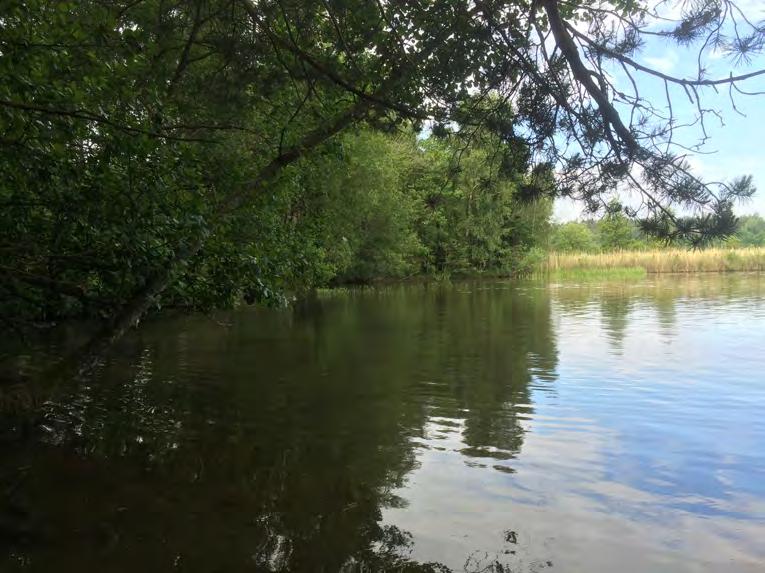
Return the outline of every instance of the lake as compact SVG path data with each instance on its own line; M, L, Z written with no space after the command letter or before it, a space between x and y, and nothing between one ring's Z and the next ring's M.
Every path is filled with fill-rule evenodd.
M31 445L3 445L0 562L1 571L114 572L342 571L759 572L765 570L765 284L761 275L709 274L630 281L551 284L492 280L326 292L289 310L258 310L152 321L130 335L87 382L48 408L41 437Z

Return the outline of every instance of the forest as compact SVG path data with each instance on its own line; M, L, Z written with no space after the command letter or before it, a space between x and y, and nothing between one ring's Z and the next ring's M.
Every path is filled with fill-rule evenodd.
M734 205L755 193L753 178L745 173L731 181L707 182L694 174L673 134L679 129L672 102L689 96L696 108L695 129L702 131L717 111L702 103L708 90L730 89L731 105L752 95L743 87L763 73L746 67L763 44L763 29L740 15L734 2L713 0L688 4L677 21L657 32L654 8L643 2L533 1L370 2L358 0L158 0L89 2L10 0L4 3L0 31L0 321L17 333L71 319L86 319L102 325L83 354L95 356L147 315L165 309L208 310L246 303L282 304L317 287L378 279L486 273L514 276L530 273L549 250L590 251L668 244L697 248L727 240L749 245L762 240L761 219L736 220ZM636 61L644 40L653 37L664 44L699 48L697 77L673 77ZM561 196L578 200L593 223L552 223L553 202ZM740 69L718 79L707 76L702 60L712 46ZM637 77L663 82L667 101L663 111L642 92ZM635 89L618 89L608 66L621 68ZM640 201L621 205L618 192L627 185Z

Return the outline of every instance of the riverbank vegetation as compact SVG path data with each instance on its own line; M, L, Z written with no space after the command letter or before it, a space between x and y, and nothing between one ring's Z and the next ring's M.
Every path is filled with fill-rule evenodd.
M627 217L617 208L611 208L602 218L553 224L546 245L547 251L535 268L535 274L560 278L577 278L604 276L615 278L641 276L647 273L666 273L760 271L765 270L765 220L757 214L739 217L736 230L731 236L704 248L694 248L687 244L668 244L644 232L639 225Z
M552 225L549 236L545 244L548 250L559 253L598 253L614 251L662 250L668 246L667 242L659 240L642 229L639 224L625 215L618 204L613 204L610 209L599 219L592 218L580 221L571 221ZM731 235L706 246L728 248L765 246L765 220L758 214L740 216L735 230ZM671 244L677 247L693 247L687 243L680 241Z
M631 269L646 273L726 272L735 271L765 271L765 247L744 247L740 248L712 248L697 250L671 248L644 250L618 251L595 253L549 253L545 261L539 268L542 273L560 274L574 276L578 273L592 272L623 273Z
M245 303L281 303L293 294L324 285L417 274L524 273L538 265L549 247L551 202L559 196L579 200L589 212L628 215L646 236L698 247L735 233L734 203L754 193L752 177L706 183L693 174L672 136L680 121L638 90L616 89L610 69L623 68L631 79L657 75L656 69L636 64L644 36L698 51L699 77L677 78L663 74L668 101L695 93L698 125L719 112L701 104L705 91L743 84L763 72L734 70L713 81L702 72L710 45L746 68L750 47L762 45L765 30L739 21L735 36L747 42L729 42L733 11L711 1L688 4L676 22L654 19L651 2L617 2L606 11L587 2L398 2L279 0L49 2L45 0L11 0L3 6L0 49L0 318L4 329L19 331L83 317L103 326L82 351L82 371L146 315L169 307L206 310ZM612 201L621 185L643 199L634 211ZM618 225L609 232L615 245L625 239ZM658 20L667 28L659 35L653 27Z
M548 264L541 264L532 276L552 281L574 281L578 282L603 281L632 281L644 279L647 275L646 269L639 267L579 267L551 269Z

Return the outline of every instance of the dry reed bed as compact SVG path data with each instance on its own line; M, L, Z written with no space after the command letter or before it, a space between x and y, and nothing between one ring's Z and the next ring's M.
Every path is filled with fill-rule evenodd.
M738 271L765 271L765 247L748 247L746 248L713 248L701 250L673 249L661 249L642 251L620 251L600 253L550 253L542 270L547 272L595 269L642 268L649 273L719 272Z

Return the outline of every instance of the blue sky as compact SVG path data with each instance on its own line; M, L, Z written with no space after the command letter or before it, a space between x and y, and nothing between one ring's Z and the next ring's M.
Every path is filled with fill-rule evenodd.
M705 107L714 108L721 113L724 125L711 114L707 116L706 127L709 138L702 149L706 154L697 154L688 160L701 179L728 181L736 176L752 174L758 192L753 199L736 207L737 214L758 213L765 215L765 95L747 96L735 94L736 107L744 116L740 115L732 108L726 87L721 87L718 94L711 87L699 92ZM669 44L658 38L650 38L636 60L655 69L677 77L695 78L697 73L696 59L697 47L685 48ZM727 77L732 72L737 75L765 67L765 55L756 56L750 62L735 66L730 59L718 53L707 58L709 78ZM657 108L666 109L666 100L663 80L636 73L635 77L642 95ZM698 112L679 85L671 89L673 110L680 123L691 122ZM765 20L765 0L739 0L739 4L750 20L756 22ZM556 203L555 214L559 220L569 220L581 216L581 206L570 201L561 200ZM678 130L675 140L685 145L695 145L703 134L698 126ZM747 91L765 91L765 75L740 83L741 88ZM622 73L614 72L617 85L629 93L627 77Z

